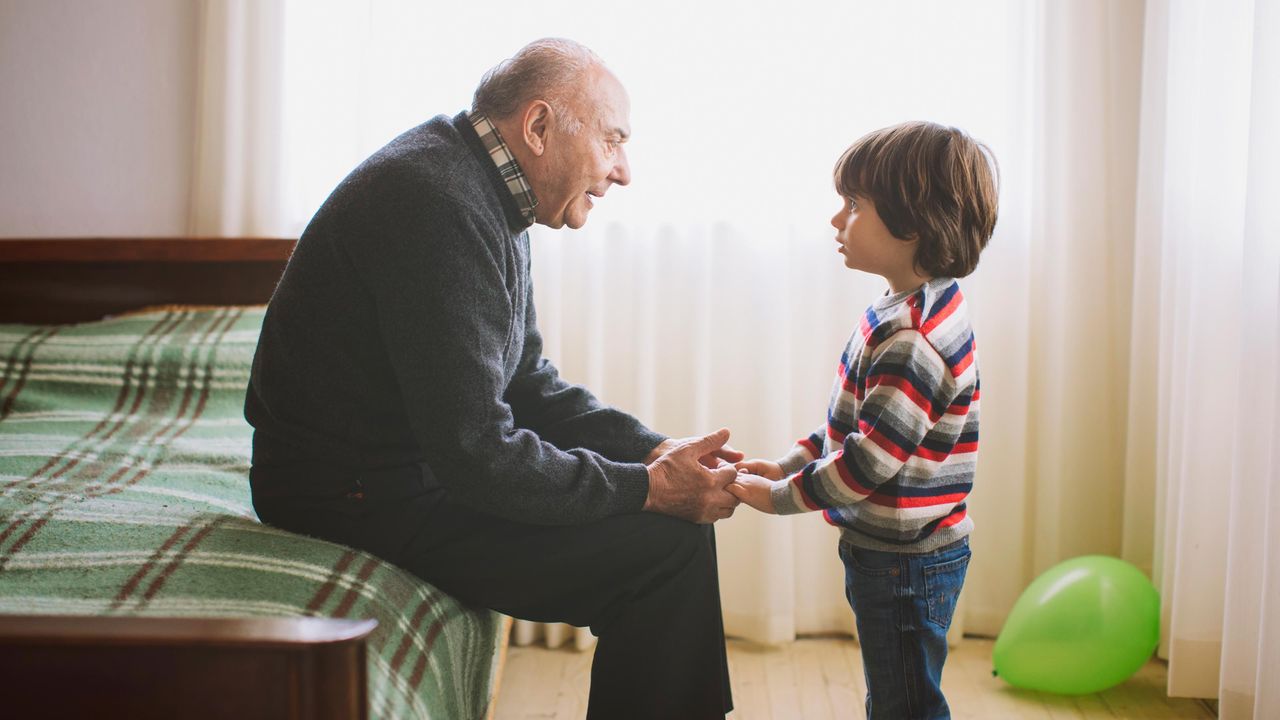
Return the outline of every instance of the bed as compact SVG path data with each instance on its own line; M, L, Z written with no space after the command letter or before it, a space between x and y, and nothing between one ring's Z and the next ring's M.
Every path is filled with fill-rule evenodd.
M243 688L243 681L228 681L254 646L283 673L277 683L266 668L256 678L293 717L481 718L491 713L509 623L489 610L468 607L398 568L352 549L264 526L253 515L247 483L251 429L242 418L243 394L264 310L265 303L293 245L289 240L114 239L110 240L0 240L0 656L14 657L14 647L34 659L62 649L60 669L93 657L85 677L112 677L117 693L140 674L173 673L181 656L194 667L184 698L220 697L219 683ZM107 659L129 644L151 649L150 669L128 670L131 660ZM6 696L41 679L17 681L8 666L0 666ZM189 712L243 716L205 701ZM224 679L207 671L227 652L242 660L225 662ZM91 687L57 678L51 688ZM335 696L334 684L351 686Z

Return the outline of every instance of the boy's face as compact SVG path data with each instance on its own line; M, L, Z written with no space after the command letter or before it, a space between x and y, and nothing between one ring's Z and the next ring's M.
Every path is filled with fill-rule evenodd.
M904 240L894 237L884 224L876 210L874 202L868 197L857 195L852 198L843 198L842 208L831 218L831 224L837 231L838 252L843 256L846 267L880 275L891 280L913 272L916 244L915 240Z

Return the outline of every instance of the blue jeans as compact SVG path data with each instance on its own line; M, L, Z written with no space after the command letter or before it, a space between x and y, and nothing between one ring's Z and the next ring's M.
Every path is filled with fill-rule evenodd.
M906 720L950 718L950 711L939 685L947 652L946 636L966 574L971 554L967 537L932 552L920 554L895 553L861 549L842 542L838 550L846 569L846 595L855 613L867 686L866 711L869 720Z

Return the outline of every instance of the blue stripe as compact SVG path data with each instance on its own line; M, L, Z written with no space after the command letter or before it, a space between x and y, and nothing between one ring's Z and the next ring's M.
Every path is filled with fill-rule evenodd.
M865 313L869 328L873 331L880 325L880 319L875 314L873 308L869 307Z
M880 423L878 417L872 417L867 421L873 430L887 439L909 455L919 445L905 436L889 422ZM867 414L863 414L864 419L867 418Z
M861 464L865 458L863 453L858 452L856 448L851 452L847 446L841 460L850 472L856 483L866 490L878 491L880 486L890 478L878 479Z
M919 446L934 452L950 454L958 444L974 443L978 442L978 430L971 430L967 432L963 432L957 437L940 440L935 437L927 436L921 442Z
M877 493L884 496L897 498L910 497L916 498L923 497L934 497L959 493L970 493L973 485L972 481L931 487L904 486L896 482L884 484L877 489Z
M819 484L815 477L815 471L816 461L813 463L809 463L802 471L800 482L806 496L820 507L828 507L832 505L830 501L823 498L819 492Z
M942 294L936 303L931 307L928 315L925 319L926 323L933 318L950 303L951 299L955 296L959 289L958 283L953 281Z
M848 436L854 432L854 428L849 424L833 416L828 415L828 427L843 435ZM825 445L825 440L823 444L818 447L821 447Z
M958 350L946 359L949 366L954 367L967 355L972 352L974 338L971 332L965 341Z
M915 365L889 361L883 361L876 364L868 376L867 382L869 387L873 377L883 376L900 377L908 381L920 396L928 400L933 415L942 415L949 406L936 396L935 388L923 377L915 371Z

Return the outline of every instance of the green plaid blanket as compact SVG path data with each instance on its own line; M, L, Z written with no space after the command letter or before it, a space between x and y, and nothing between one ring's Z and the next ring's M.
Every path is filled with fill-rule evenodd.
M64 326L0 325L0 613L183 616L320 616L373 618L380 622L369 643L370 716L380 718L478 718L487 712L503 623L496 613L468 608L405 572L362 552L260 525L252 512L247 483L251 430L242 416L243 397L263 310L229 307L150 312L92 323Z

